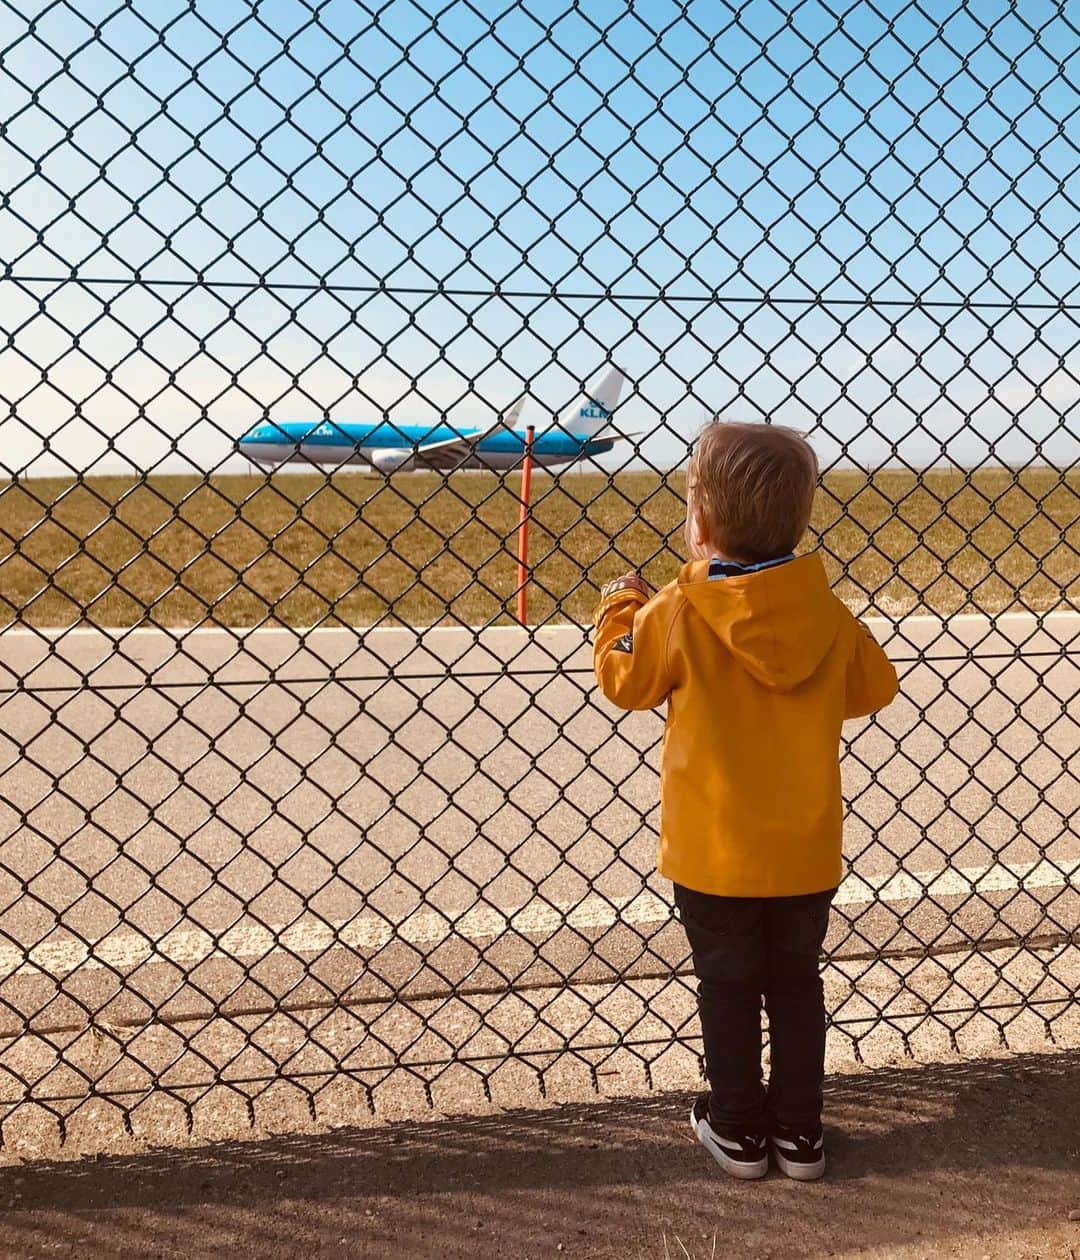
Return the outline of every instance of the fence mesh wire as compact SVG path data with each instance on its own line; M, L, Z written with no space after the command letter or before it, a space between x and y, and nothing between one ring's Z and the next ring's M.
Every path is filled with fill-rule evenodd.
M593 690L587 621L600 583L632 566L661 583L678 571L687 444L706 413L791 423L808 431L824 468L812 533L841 595L876 626L902 674L902 696L886 713L845 731L846 871L826 949L831 1038L852 1048L961 1048L1032 1023L1054 1038L1078 996L1076 587L1080 576L1076 409L1077 31L1064 4L653 4L325 3L2 3L3 132L0 555L0 1092L4 1133L32 1112L65 1125L92 1103L152 1129L166 1103L190 1114L208 1094L253 1116L284 1082L317 1112L339 1092L390 1112L411 1088L432 1103L472 1088L504 1099L618 1071L662 1083L699 1052L686 947L653 871L660 716L615 714ZM536 476L528 630L513 625L519 470L388 473L353 465L256 472L234 453L236 438L259 422L488 425L524 390L527 421L551 424L610 361L629 377L613 419L614 452Z

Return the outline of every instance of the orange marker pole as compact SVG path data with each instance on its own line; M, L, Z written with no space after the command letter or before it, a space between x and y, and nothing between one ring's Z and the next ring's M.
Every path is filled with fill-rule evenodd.
M518 538L518 568L517 619L522 626L527 625L528 542L528 526L530 511L532 465L535 426L529 424L526 431L525 451L522 468Z

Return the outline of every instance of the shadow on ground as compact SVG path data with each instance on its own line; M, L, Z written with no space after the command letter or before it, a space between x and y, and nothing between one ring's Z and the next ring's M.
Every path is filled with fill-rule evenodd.
M692 1139L685 1117L691 1099L681 1094L568 1106L555 1110L226 1143L210 1147L70 1162L44 1162L0 1169L0 1204L19 1196L0 1214L0 1255L11 1256L177 1257L318 1255L390 1257L659 1257L706 1256L724 1256L811 1256L876 1248L888 1255L1054 1256L1080 1255L1080 1224L1067 1221L1068 1210L1080 1208L1080 1051L979 1063L909 1067L834 1078L827 1085L830 1169L826 1183L802 1187L773 1174L764 1183L738 1184L722 1176Z

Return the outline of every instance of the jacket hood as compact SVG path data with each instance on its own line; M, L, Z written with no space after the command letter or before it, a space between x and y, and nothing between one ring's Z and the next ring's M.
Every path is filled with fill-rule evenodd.
M813 675L831 648L840 629L843 607L832 593L819 555L812 553L758 572L709 580L709 561L695 561L683 566L678 579L679 590L741 665L764 685L778 691L791 690Z

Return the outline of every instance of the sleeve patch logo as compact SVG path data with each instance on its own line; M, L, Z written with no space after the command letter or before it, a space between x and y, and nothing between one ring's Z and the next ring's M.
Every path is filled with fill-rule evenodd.
M613 644L613 650L623 652L631 655L633 651L633 633L626 633Z

